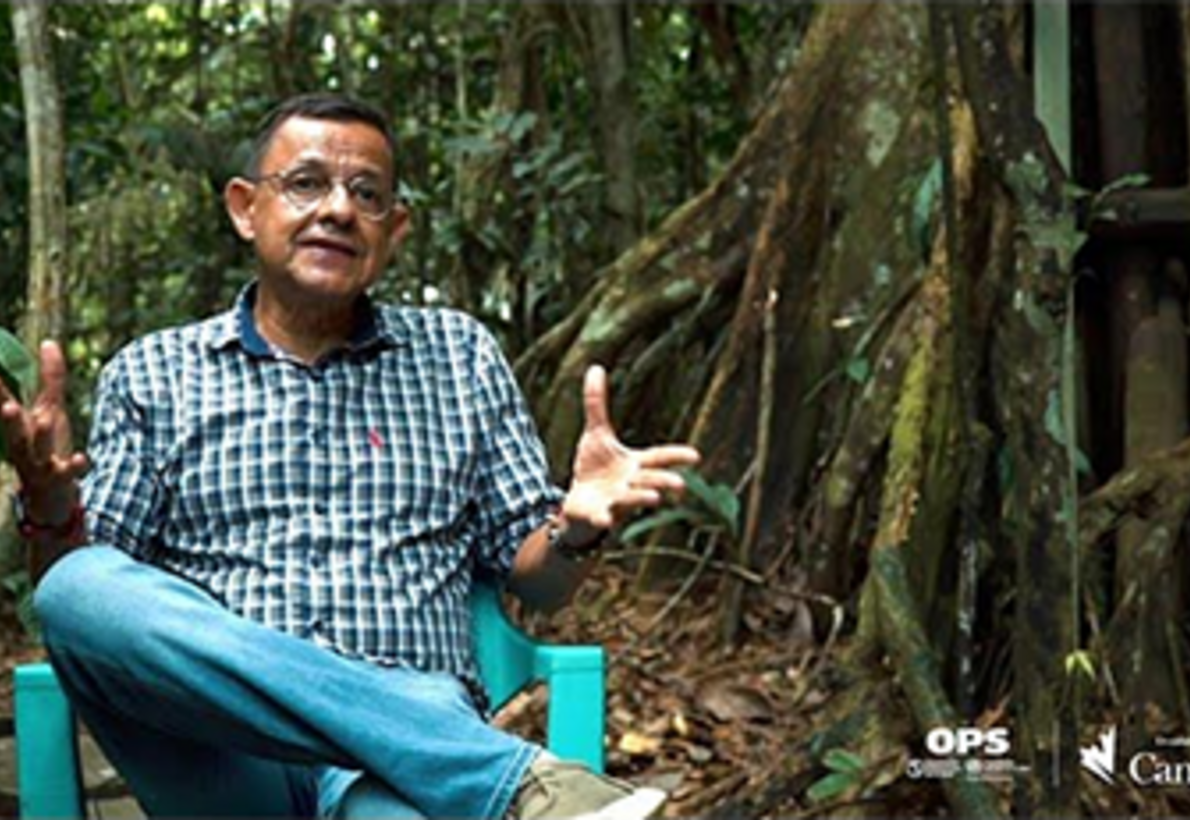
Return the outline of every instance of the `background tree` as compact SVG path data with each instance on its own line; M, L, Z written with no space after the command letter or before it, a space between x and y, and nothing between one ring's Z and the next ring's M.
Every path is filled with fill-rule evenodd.
M29 0L14 0L12 7L13 32L17 47L29 151L29 210L30 228L28 294L22 333L32 346L44 338L62 338L66 319L66 275L68 268L67 200L66 195L64 133L54 57L49 38L46 6Z

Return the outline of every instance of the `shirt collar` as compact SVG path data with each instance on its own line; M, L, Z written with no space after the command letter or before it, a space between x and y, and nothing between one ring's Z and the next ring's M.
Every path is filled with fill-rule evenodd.
M232 309L216 319L210 339L212 349L225 349L235 343L252 356L273 357L276 353L258 329L253 312L258 285L254 280L241 290ZM346 352L357 353L372 349L398 346L407 339L408 327L395 311L384 311L366 294L359 303L355 330L345 346Z

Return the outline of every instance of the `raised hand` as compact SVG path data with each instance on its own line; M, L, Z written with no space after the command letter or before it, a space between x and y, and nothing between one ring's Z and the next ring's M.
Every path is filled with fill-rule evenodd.
M677 468L697 464L700 456L697 450L687 445L668 444L639 449L629 448L620 441L610 419L608 408L608 377L604 369L596 364L587 370L583 388L585 422L573 464L572 484L563 504L562 514L568 529L573 528L575 543L583 543L585 533L594 538L598 532L615 527L638 508L658 506L669 495L679 495L686 486Z
M6 440L8 457L20 477L30 519L40 523L57 524L68 518L78 497L77 478L88 468L85 455L74 450L70 425L66 409L66 391L67 375L64 355L58 343L46 340L39 348L40 383L37 395L24 407L0 381L0 427Z

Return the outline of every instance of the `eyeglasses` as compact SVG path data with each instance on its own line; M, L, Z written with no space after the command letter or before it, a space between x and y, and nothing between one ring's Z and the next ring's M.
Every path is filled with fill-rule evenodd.
M306 211L314 208L330 196L336 185L342 185L359 214L368 220L378 221L388 217L395 205L395 193L372 176L362 175L345 180L333 178L321 170L308 168L300 168L262 176L255 180L256 184L267 183L275 185L286 200L298 211Z

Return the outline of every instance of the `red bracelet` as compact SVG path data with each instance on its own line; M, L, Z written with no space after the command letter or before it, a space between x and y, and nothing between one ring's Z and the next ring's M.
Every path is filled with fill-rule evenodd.
M22 497L17 496L17 528L21 537L26 540L50 540L61 541L70 540L76 537L82 532L85 522L85 509L81 502L76 501L67 519L59 524L40 524L29 519L27 515L27 505Z

